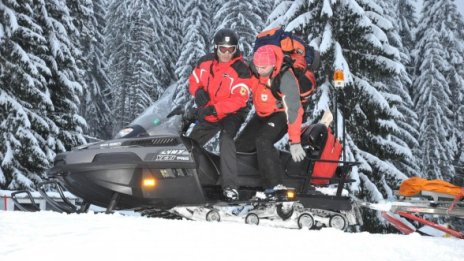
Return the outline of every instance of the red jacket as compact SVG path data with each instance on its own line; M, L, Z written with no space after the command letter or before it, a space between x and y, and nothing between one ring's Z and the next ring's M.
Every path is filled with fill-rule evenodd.
M209 93L210 101L204 106L206 107L211 105L215 107L217 113L216 117L212 115L205 117L205 121L216 122L223 118L228 114L237 112L241 108L245 107L250 94L249 83L251 74L248 67L243 61L242 54L234 58L230 61L226 63L219 63L212 53L201 58L198 64L194 69L189 79L189 93L194 96L198 88L203 88Z
M298 81L291 69L284 72L280 79L280 85L279 87L281 99L276 99L271 90L272 79L280 73L283 61L283 54L280 48L276 46L273 47L277 60L276 65L273 72L270 77L253 77L250 84L253 94L253 102L257 114L261 117L265 117L277 112L283 111L286 113L287 119L289 139L291 143L300 143L301 129L303 111L300 98L300 93Z

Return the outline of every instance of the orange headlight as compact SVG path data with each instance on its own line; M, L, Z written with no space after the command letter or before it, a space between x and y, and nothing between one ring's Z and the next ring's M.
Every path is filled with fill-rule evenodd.
M143 181L143 186L146 187L152 187L156 186L156 179L155 179L151 177L147 178L144 178Z

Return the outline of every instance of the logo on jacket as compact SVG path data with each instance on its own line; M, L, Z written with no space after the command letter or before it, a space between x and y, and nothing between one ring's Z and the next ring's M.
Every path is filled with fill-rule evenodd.
M268 99L268 95L266 94L261 94L261 100L263 101L267 101Z
M240 92L241 95L244 96L247 94L247 89L245 87L241 87Z
M275 124L272 122L268 122L268 125L272 127L275 127Z

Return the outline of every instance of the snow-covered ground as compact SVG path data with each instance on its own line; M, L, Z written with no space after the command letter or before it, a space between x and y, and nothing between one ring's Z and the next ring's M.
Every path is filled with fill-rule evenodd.
M429 260L433 261L444 260L464 260L464 241L452 238L439 238L425 237L415 234L407 236L390 234L386 235L363 233L346 233L332 229L324 229L316 231L282 229L233 223L213 223L178 220L167 220L132 216L96 214L61 214L53 212L43 212L29 213L14 211L0 211L0 261L45 260L108 260L112 261L119 260L253 260L381 260Z

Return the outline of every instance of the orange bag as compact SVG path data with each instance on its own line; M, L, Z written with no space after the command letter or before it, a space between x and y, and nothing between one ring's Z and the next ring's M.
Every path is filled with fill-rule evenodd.
M405 196L412 196L417 194L423 191L430 191L452 195L457 197L462 195L464 188L459 187L447 182L440 180L434 179L436 180L429 180L417 177L412 177L402 182L399 191L400 195Z

